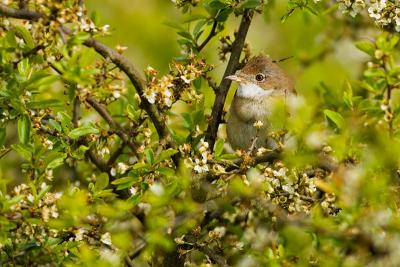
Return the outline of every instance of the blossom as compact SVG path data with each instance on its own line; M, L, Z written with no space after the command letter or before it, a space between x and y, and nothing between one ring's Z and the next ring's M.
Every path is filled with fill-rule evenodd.
M193 169L198 173L205 173L209 171L209 167L208 166L204 161L200 160L197 157L195 160L195 164Z
M263 123L263 122L259 120L257 121L252 125L258 129L262 128L264 124Z
M101 237L101 242L107 245L112 246L111 236L109 232L104 233Z
M144 91L144 96L148 101L149 103L154 104L156 100L156 92L152 91L154 90L148 89Z

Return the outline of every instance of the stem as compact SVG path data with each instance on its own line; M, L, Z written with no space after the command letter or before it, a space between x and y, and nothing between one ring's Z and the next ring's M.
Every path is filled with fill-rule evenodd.
M73 109L72 111L73 117L72 119L74 128L75 128L79 127L80 111L80 103L81 103L78 97L76 95L73 104Z
M216 91L216 97L212 111L211 118L207 131L206 136L208 142L211 148L214 146L215 141L217 137L217 133L219 125L220 124L226 97L232 81L224 78L235 73L238 67L242 50L244 46L246 37L251 23L254 11L250 10L245 10L243 14L242 18L236 38L232 45L231 55L222 80Z
M206 39L199 45L197 50L198 50L199 53L208 43L216 34L216 31L218 23L216 19L214 19L214 20L211 31L210 32Z
M393 89L387 77L388 73L388 68L387 70L385 59L383 62L383 66L385 73L385 80L387 89L386 92L386 100L388 108L387 109L385 112L391 115L388 117L389 135L391 138L393 135L393 125L394 115L392 111L391 105L390 105L392 93L392 89Z

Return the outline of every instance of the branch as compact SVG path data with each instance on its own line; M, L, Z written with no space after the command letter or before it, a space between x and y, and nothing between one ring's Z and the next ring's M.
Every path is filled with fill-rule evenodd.
M214 19L214 20L211 31L210 32L206 39L199 45L197 49L199 53L204 47L205 47L212 38L216 35L216 31L218 23L216 19Z
M19 9L26 9L28 5L28 0L20 0L19 3Z
M92 163L102 172L105 172L109 174L111 178L110 170L112 169L106 164L108 163L105 162L97 156L95 152L91 149L90 148L87 152L86 150L85 156L89 158Z
M93 48L94 50L105 58L109 58L114 64L126 74L136 89L141 99L140 107L146 111L154 125L158 134L160 139L164 137L168 137L170 134L165 124L165 121L161 118L157 109L155 106L148 102L143 93L146 86L144 80L140 76L140 75L131 62L127 59L114 50L105 45L92 37L87 39L84 43L85 46Z
M107 163L108 167L109 166L113 165L118 158L122 153L125 147L125 144L123 143L110 157Z
M213 108L211 116L211 120L208 127L206 135L207 140L210 146L213 147L216 139L219 125L220 124L224 105L227 93L231 84L231 80L225 79L226 76L233 75L236 71L239 64L241 53L245 43L246 36L252 20L253 15L253 11L247 9L244 11L237 35L235 40L232 45L231 55L222 80L216 92L216 97Z
M79 126L80 112L80 101L78 97L75 97L73 104L73 108L72 112L73 116L72 120L74 128L77 128Z
M136 89L141 99L140 107L146 111L154 125L160 138L170 137L170 134L164 120L161 117L156 107L147 101L143 94L144 90L146 86L145 81L141 78L139 73L131 62L120 54L102 43L93 37L89 37L84 43L85 46L93 48L98 53L105 58L109 59L128 76L129 79ZM45 16L38 12L27 10L18 10L11 8L4 4L0 4L0 14L7 17L30 20L37 20L41 18ZM72 33L67 27L62 27L63 32L70 35ZM170 138L169 142L171 146L175 147L175 143Z
M88 97L86 100L99 114L109 125L111 129L115 131L115 132L122 140L125 143L130 147L133 153L138 157L137 152L138 148L134 142L130 140L131 138L122 130L120 125L114 121L112 117L108 112L105 106L96 101L93 97Z
M19 19L33 20L37 20L43 17L43 14L37 12L24 9L21 9L19 10L11 8L4 4L0 4L0 13L2 16L14 18Z

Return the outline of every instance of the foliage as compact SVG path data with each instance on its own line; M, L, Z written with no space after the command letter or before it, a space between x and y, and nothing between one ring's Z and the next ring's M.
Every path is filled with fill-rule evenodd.
M0 262L2 266L339 266L399 266L400 260L398 253L400 220L398 211L400 96L397 91L400 81L400 68L398 64L400 7L396 1L320 1L292 0L285 2L277 20L270 11L281 3L258 0L177 0L170 3L183 14L170 24L177 32L181 55L171 60L167 74L148 66L143 75L124 54L127 47L110 48L96 39L110 35L110 26L100 24L97 13L89 14L82 0L48 1L3 1L0 6L0 154L2 171L0 177ZM316 87L298 85L298 97L277 105L272 117L270 136L279 140L280 146L274 151L267 149L230 151L224 136L221 116L230 84L226 79L216 84L214 67L205 51L219 37L219 48L212 50L213 57L228 60L224 76L233 74L255 53L245 41L248 29L258 16L265 16L268 24L274 19L288 24L297 17L327 22L320 30L323 42L307 53L297 53L294 60L299 69L312 69L332 54L332 47L339 46L343 31L358 50L365 53L362 76L337 79L334 72L328 69L311 77ZM328 75L335 77L334 83L325 81ZM372 34L366 39L358 38L365 32ZM236 31L231 31L230 23L235 23ZM281 141L288 131L289 139Z

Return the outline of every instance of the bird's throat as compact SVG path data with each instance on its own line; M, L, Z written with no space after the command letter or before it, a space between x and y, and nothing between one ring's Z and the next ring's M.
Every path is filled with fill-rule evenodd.
M236 95L240 97L247 98L255 98L268 96L273 94L274 90L275 89L264 89L257 85L258 84L250 83L240 83L237 90Z

